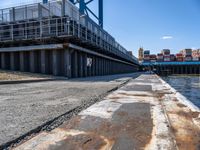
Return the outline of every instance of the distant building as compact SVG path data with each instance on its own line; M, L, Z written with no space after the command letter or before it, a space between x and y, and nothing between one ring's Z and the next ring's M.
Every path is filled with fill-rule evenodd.
M144 50L141 46L138 51L138 55L139 61L143 61L144 55L143 56Z

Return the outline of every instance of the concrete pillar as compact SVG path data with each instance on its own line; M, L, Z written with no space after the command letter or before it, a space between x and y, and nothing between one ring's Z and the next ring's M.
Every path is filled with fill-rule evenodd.
M45 50L41 50L41 56L40 54L41 60L41 73L43 74L47 74L48 73L47 68L47 60L45 59L47 59L46 55L46 51Z
M69 49L65 49L64 52L64 73L66 77L71 78L72 77L72 73L71 66L72 68L71 63L71 53Z
M55 76L59 75L59 71L58 60L58 51L57 50L53 50L52 56L53 58L52 67L53 71L52 69L53 72L53 76L54 74Z
M6 69L6 56L5 52L2 52L1 55L1 65L2 69Z
M30 72L35 73L36 71L36 66L35 53L34 51L30 51L29 55L30 57L29 61L30 59Z
M25 65L24 56L24 52L22 50L19 55L20 55L20 71L24 72L25 70Z

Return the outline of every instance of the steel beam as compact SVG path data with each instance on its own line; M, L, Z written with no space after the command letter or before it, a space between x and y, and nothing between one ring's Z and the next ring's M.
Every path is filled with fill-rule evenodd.
M43 4L47 4L48 2L48 0L43 0Z
M99 2L99 24L103 29L103 0L98 0Z
M81 14L84 14L86 7L85 0L78 0L80 1L79 4L79 10Z

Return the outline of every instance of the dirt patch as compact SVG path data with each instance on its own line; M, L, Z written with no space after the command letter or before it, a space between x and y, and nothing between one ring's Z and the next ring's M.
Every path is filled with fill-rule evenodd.
M177 145L180 150L199 150L200 146L200 131L198 127L194 124L193 123L193 118L197 118L198 117L200 113L198 112L191 112L179 111L173 114L180 116L176 118L180 121L174 122L172 122L172 127L171 129L175 136L176 142Z
M192 135L193 136L180 136L176 137L176 143L179 149L182 150L199 150L200 146L200 133L197 133L191 129L190 130L190 131Z
M178 103L177 106L181 108L186 107L184 104Z
M82 131L86 133L94 134L105 137L108 141L113 141L113 144L112 149L142 149L150 142L152 134L153 126L153 121L151 117L150 108L150 104L136 103L132 104L123 104L120 108L120 109L115 112L111 120L103 119L98 117L88 116L83 119L82 118L78 116L69 121L67 124L61 126L62 129L67 131L74 130ZM93 147L88 147L91 149L95 149L96 144L96 138L99 142L103 141L94 137L89 142L87 142L93 145ZM86 138L82 141L87 141L88 137L84 137ZM69 140L67 143L72 143L69 141L74 139L72 139L66 139ZM92 140L94 143L92 144Z
M37 74L24 72L12 71L8 71L0 70L0 81L11 81L26 80L41 79L46 79L53 78L53 76L47 75Z
M172 100L176 102L178 102L177 98L173 98Z
M198 112L190 112L192 111L188 112L180 111L176 113L181 116L187 118L185 119L191 120L193 118L197 118L198 117L200 113Z
M81 134L74 136L69 136L67 139L60 142L58 142L56 146L51 145L51 150L66 149L72 150L77 149L77 150L81 148L81 149L88 150L96 149L100 149L106 146L107 145L109 145L110 144L106 142L108 141L106 138L106 140L101 136L98 135L94 133L89 133L85 134Z
M107 98L111 99L121 99L123 97L115 96L112 96Z

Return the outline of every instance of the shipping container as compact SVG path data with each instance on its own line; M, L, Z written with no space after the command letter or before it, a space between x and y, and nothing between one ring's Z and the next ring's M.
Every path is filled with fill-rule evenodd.
M144 53L144 55L150 55L150 50L145 50Z
M157 61L155 60L150 60L150 62L154 63L155 62Z
M183 54L182 53L178 53L177 55L176 53L176 57L183 57Z
M186 56L185 58L184 56L184 61L192 61L192 57L190 56Z
M150 55L150 59L156 59L158 57L155 55Z
M160 54L157 54L157 61L159 62L163 62L164 57L162 53L158 53Z
M163 49L162 52L163 55L170 55L170 50L168 49Z
M192 49L185 49L180 52L184 55L184 57L188 55L192 55Z
M183 62L183 57L180 57L176 58L176 61L179 62Z
M199 57L193 57L192 60L195 61L199 61Z
M170 57L170 61L175 61L176 59L175 55L173 54L171 54Z
M170 60L170 55L165 55L164 58L164 62L169 62Z

